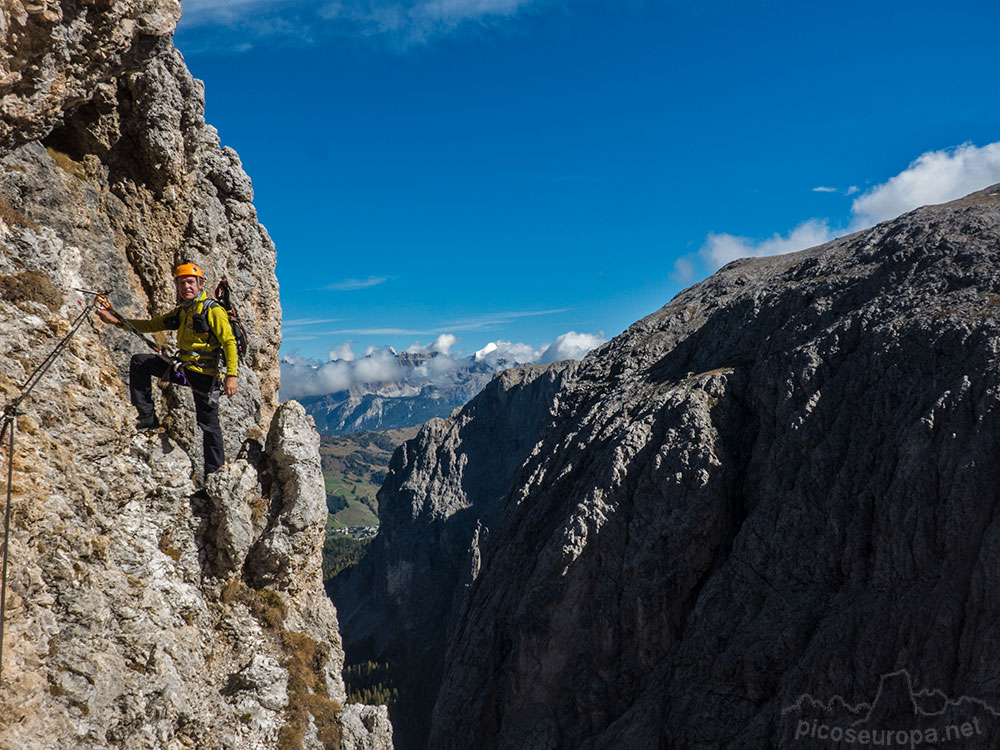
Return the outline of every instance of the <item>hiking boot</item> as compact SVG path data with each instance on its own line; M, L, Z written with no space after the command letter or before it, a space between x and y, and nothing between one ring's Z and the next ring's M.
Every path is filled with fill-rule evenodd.
M137 430L142 431L153 430L159 427L159 420L155 414L138 419L136 426Z

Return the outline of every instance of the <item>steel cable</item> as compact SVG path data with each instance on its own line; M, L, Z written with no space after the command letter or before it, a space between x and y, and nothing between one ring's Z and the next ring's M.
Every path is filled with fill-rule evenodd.
M89 314L93 305L88 304L83 311L74 321L69 331L28 377L21 389L20 395L5 407L3 415L3 426L0 430L0 444L10 429L8 448L7 465L6 498L4 517L3 553L2 570L0 574L0 685L2 685L2 662L6 607L7 570L8 566L14 452L17 410L20 405L40 381L44 375L63 351Z
M2 572L0 576L0 617L0 687L2 683L3 646L6 602L6 585L8 562L8 551L12 490L12 482L14 447L14 438L16 422L16 413L10 410L5 416L3 429L0 433L0 442L2 442L4 433L9 426L10 430L8 449L8 457L6 497L4 520L4 534Z

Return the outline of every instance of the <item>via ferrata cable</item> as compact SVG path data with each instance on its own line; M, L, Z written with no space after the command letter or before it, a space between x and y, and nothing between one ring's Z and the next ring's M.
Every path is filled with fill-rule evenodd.
M16 416L14 411L10 410L4 414L4 420L3 427L0 431L0 443L2 443L4 435L10 426L10 432L8 450L8 465L6 481L6 504L4 518L4 532L2 574L0 586L0 685L2 685L2 667L4 628L6 604L6 584L8 561L8 549L11 503L14 438Z
M0 429L0 445L9 429L6 482L6 499L4 515L3 558L0 576L0 683L2 683L3 645L6 608L6 585L8 564L13 471L16 423L19 406L36 386L64 349L85 320L96 303L92 303L85 306L84 310L74 321L69 331L28 377L21 389L20 395L5 407L2 415L3 425Z

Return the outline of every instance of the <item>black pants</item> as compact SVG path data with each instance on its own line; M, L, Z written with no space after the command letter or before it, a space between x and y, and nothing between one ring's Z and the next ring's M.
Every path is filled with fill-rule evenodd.
M205 472L206 476L219 468L225 460L223 438L218 416L219 391L216 387L215 377L184 370L180 373L174 372L169 364L156 354L136 354L131 358L129 386L132 404L136 407L140 419L153 415L155 410L152 398L152 377L162 378L169 373L169 382L191 386L195 403L197 424L203 433Z

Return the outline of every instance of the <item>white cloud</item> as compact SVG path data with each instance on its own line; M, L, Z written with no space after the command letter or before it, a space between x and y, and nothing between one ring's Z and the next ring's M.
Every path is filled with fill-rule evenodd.
M328 359L331 361L339 360L351 362L355 360L355 355L352 348L352 341L347 341L340 345L329 350Z
M858 197L852 204L852 228L857 229L868 227L924 205L948 202L1000 181L1000 141L979 148L968 143L953 149L926 152L920 156L902 172Z
M826 220L810 219L801 223L784 237L776 233L769 238L760 241L724 233L710 233L698 255L705 265L714 270L738 258L747 257L761 257L792 252L825 243L834 237Z
M569 311L570 307L546 310L534 311L522 311L490 313L475 317L448 322L444 326L450 330L474 331L479 330L491 330L502 327L521 318L551 315Z
M698 258L696 254L678 257L675 261L673 267L673 271L670 275L675 282L681 284L687 284L693 281L696 276L696 266L694 261Z
M355 328L346 328L314 331L309 329L307 338L302 338L301 334L308 333L298 327L315 325L342 320L335 318L307 318L283 321L283 328L289 335L285 336L285 341L302 340L312 340L319 336L436 336L435 343L425 346L418 342L412 345L409 350L415 352L436 352L446 353L460 340L452 331L489 331L499 329L511 324L522 318L550 315L569 311L570 307L546 310L488 313L480 316L452 321L427 329L414 329L387 327Z
M828 242L838 235L860 230L925 205L947 202L1000 182L1000 141L979 147L967 143L955 148L923 153L899 174L865 192L853 201L849 223L846 229L831 228L830 219L811 218L799 224L786 235L775 234L763 240L710 231L698 253L680 257L675 261L671 278L677 283L690 283L695 279L698 268L709 274L732 260L744 257L758 257L792 252ZM858 193L859 188L853 184L845 192L846 196ZM830 192L834 188L818 187L813 191Z
M280 38L307 44L323 37L347 37L381 39L400 49L424 43L467 27L480 27L509 21L532 7L549 5L553 0L184 0L183 15L179 28L183 49L188 47L182 36L194 30L218 37L214 47L234 51L250 48L259 40ZM239 32L242 40L220 38L230 32Z
M360 359L336 359L317 365L300 358L284 357L281 363L282 382L280 395L283 399L303 397L343 391L359 386L376 387L380 384L400 379L404 373L394 354L388 349L375 351Z
M286 320L282 321L282 328L313 325L322 324L327 324L333 322L339 322L342 318L307 318L301 319Z
M546 364L569 359L576 360L583 359L588 352L606 342L604 336L570 331L558 337L555 342L544 349L537 364Z
M421 367L417 368L423 376L427 378L430 382L440 382L442 377L455 371L462 367L462 363L446 355L430 357Z
M413 344L406 352L430 354L429 358L414 367L412 359L402 360L393 349L369 347L364 356L356 359L349 341L330 350L330 362L318 363L296 356L283 356L281 363L281 400L300 398L355 389L367 393L418 389L428 384L445 385L482 378L500 370L518 365L543 364L569 359L580 359L595 347L605 342L603 335L571 332L560 335L553 343L536 348L526 344L500 340L491 342L469 357L454 357L449 351L460 340L452 334L442 334L430 345Z
M555 342L535 348L527 344L499 340L488 344L473 354L472 360L482 362L494 367L504 365L508 366L531 364L545 364L570 359L581 359L592 349L606 342L603 335L570 331L559 336Z
M395 356L391 351L383 349L361 359L352 362L353 372L356 382L365 383L375 383L386 382L399 379L402 374L402 370Z
M492 367L496 367L503 363L509 366L535 363L541 354L540 350L523 343L516 343L500 340L488 344L473 355L474 361L484 363Z
M339 26L341 32L371 36L386 36L405 46L425 42L434 37L453 32L467 22L482 24L510 19L532 4L538 5L538 0L375 0L338 0L325 5L319 12L320 17Z
M273 0L183 0L182 11L185 23L189 26L210 23L231 23L242 17L250 15L257 12L269 10L286 3Z
M408 329L387 327L385 328L356 328L331 330L319 332L320 335L354 335L377 336L410 336L433 335L434 331Z
M522 8L530 4L533 0L423 0L412 3L411 14L415 16L448 23L454 23L470 19L477 19L487 16L497 16L508 17L514 15ZM400 2L396 5L405 5Z
M442 334L437 338L432 346L432 351L434 351L441 354L448 355L451 348L461 340L452 334Z
M812 192L829 193L834 193L838 192L837 188L824 186L819 186L812 188Z
M246 52L264 40L280 40L286 43L309 44L314 40L315 25L313 21L320 0L183 0L181 20L178 24L176 37L182 50L188 53L211 50L217 52Z
M365 279L355 279L353 278L330 284L323 287L325 290L338 291L353 291L373 287L381 284L387 281L387 277L375 276L370 276Z
M417 342L410 346L406 351L410 353L437 353L445 355L449 355L450 349L458 343L460 339L454 335L449 333L445 333L438 336L432 344L425 346Z

